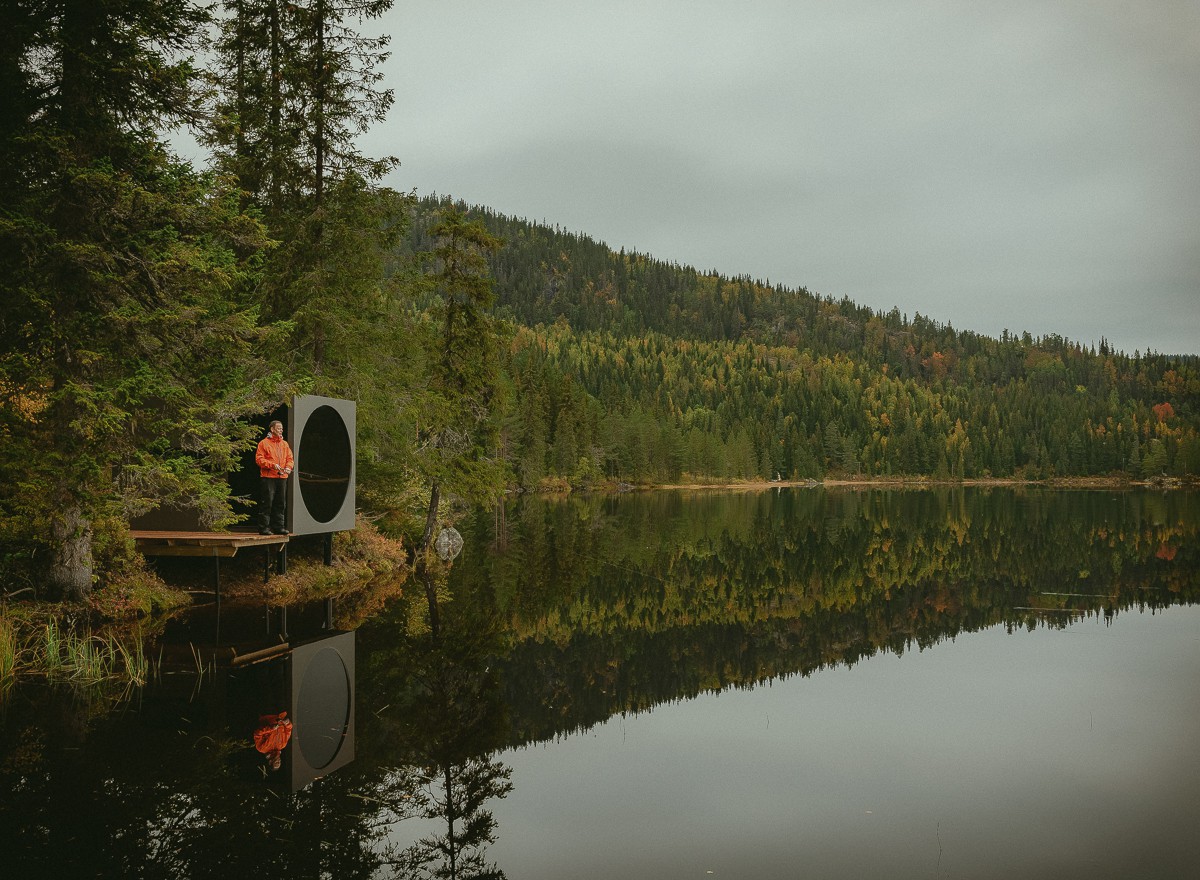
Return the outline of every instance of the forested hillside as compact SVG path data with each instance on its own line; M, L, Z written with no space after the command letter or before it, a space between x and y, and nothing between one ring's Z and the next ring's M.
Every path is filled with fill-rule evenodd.
M888 313L744 277L731 278L625 251L614 251L586 236L473 208L469 213L505 242L492 261L499 312L516 326L507 367L511 402L503 434L503 451L521 485L531 488L552 477L583 486L601 479L664 481L715 478L798 478L834 475L926 475L955 478L1127 475L1135 478L1200 473L1200 357L1116 352L1102 340L1098 350L1063 338L1005 334L998 340L894 309ZM418 202L403 253L428 251L430 220L446 201L428 198Z

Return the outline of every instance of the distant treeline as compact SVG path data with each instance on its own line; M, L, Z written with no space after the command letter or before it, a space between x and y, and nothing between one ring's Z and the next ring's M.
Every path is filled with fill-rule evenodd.
M469 210L506 244L491 260L499 312L517 326L507 367L511 404L505 423L503 453L521 486L534 487L547 481L586 485L602 479L665 481L711 478L799 478L832 475L925 475L955 478L1126 475L1136 478L1200 473L1200 357L1114 351L1103 338L1098 348L1055 336L1005 333L997 339L893 309L888 313L744 277L731 278L608 247L588 237L479 209ZM417 203L405 248L418 253L433 246L427 232L435 211L450 200L430 196Z

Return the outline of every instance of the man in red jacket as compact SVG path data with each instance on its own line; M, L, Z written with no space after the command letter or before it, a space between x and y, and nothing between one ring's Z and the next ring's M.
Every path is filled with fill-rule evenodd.
M286 535L286 495L287 481L293 470L294 462L293 454L288 444L283 438L283 427L281 421L275 420L270 423L268 435L259 442L256 453L256 462L260 469L261 484L258 517L259 533L265 535L271 534Z

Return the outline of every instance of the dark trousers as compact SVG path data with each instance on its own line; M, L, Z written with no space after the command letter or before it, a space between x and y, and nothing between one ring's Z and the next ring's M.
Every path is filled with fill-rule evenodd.
M260 529L269 528L278 531L285 529L287 478L260 477L260 494L258 516L258 524Z

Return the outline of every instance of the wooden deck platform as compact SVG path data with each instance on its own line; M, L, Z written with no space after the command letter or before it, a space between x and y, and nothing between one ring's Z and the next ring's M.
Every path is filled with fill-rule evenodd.
M149 530L131 530L130 534L134 538L136 550L146 556L197 557L212 559L212 584L214 593L220 601L220 559L233 557L243 548L263 550L263 583L269 579L272 569L272 547L278 547L274 567L278 574L285 574L287 569L287 546L291 537L287 535L262 535L252 532L216 532Z
M186 531L134 530L130 534L134 538L136 549L145 555L205 557L234 557L241 548L255 548L287 544L291 537L287 535L261 535L250 532L208 532Z

